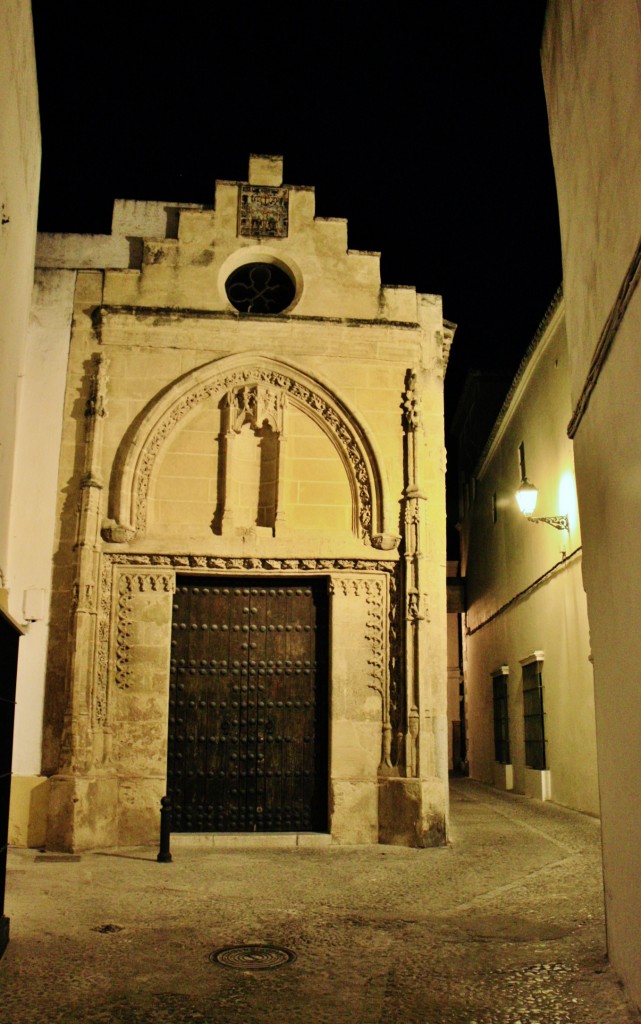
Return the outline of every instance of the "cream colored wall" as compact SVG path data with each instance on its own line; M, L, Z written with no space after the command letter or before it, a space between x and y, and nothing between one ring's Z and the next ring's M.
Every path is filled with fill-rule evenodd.
M25 343L32 286L41 150L35 58L30 3L25 0L5 0L0 9L0 410L0 571L5 577L10 573L9 532L20 384L24 375ZM22 596L9 595L9 611L17 620L22 621ZM0 577L0 589L7 584Z
M46 819L45 780L41 777L42 733L52 578L52 558L56 528L58 469L71 320L76 279L75 271L37 271L33 289L31 315L26 342L16 444L16 467L10 526L11 592L22 620L33 617L21 642L18 666L11 809L9 828L10 841L17 845L39 845L43 844Z
M641 896L638 883L641 875L641 694L638 667L641 661L641 634L638 611L641 582L641 549L637 537L641 518L639 384L641 377L641 297L626 284L638 274L641 194L641 49L640 4L631 0L605 4L550 0L543 39L542 62L559 203L569 344L572 351L572 395L576 402L584 387L601 334L610 346L605 362L592 373L595 386L574 437L578 493L584 543L584 573L594 665L606 913L609 957L633 1000L641 1006Z
M218 485L218 438L221 427L220 411L213 400L209 399L200 406L173 435L159 462L151 489L148 534L176 535L190 537L196 534L207 536L211 534L212 513L216 506Z
M48 433L56 434L56 390L60 383L56 352L29 328L29 312L33 283L41 146L31 6L26 0L9 0L0 7L0 372L0 602L18 622L25 623L25 616L38 616L20 642L17 685L12 791L9 842L42 842L46 806L39 777L47 610L51 568L51 497L55 498L55 478L51 492L51 470L56 477L57 452L48 447Z
M468 543L467 582L468 606L474 606L475 622L484 619L560 559L563 535L548 526L528 524L516 505L515 494L520 482L519 445L524 442L527 476L540 490L535 516L567 514L570 519L569 551L581 545L581 536L574 487L573 449L565 433L570 411L566 340L562 305L557 308L544 339L540 342L523 372L510 405L481 469L477 472L476 493L471 520L474 536ZM498 521L495 525L492 518L492 496L496 493Z
M259 260L284 259L299 283L299 293L290 310L298 316L308 316L400 319L408 321L416 320L416 296L413 289L380 288L380 254L347 250L347 221L338 219L314 218L315 197L312 189L290 187L289 235L285 238L254 239L237 236L238 183L217 182L215 210L194 209L181 211L178 239L145 240L142 273L127 271L111 275L106 283L105 298L106 303L152 306L162 303L176 307L227 311L231 309L224 290L225 279L240 264L253 258ZM314 220L314 231L308 231L309 220Z
M34 616L20 649L13 768L14 776L35 776L40 772L42 716L51 585L52 559L57 493L57 470L62 430L62 414L68 356L68 343L76 275L70 271L37 272L33 291L31 317L28 331L21 391L16 447L17 467L13 492L10 535L11 547L11 587L22 620Z
M549 0L541 53L559 205L568 334L571 341L571 373L573 406L578 398L596 343L618 292L639 238L639 209L641 205L641 138L638 130L641 101L641 51L638 1L617 0L613 3L585 3L581 0Z
M469 535L467 567L466 664L465 669L468 699L468 753L471 776L492 783L494 774L493 714L491 673L503 664L509 667L510 754L514 770L514 787L519 793L526 790L521 661L536 651L544 651L543 674L547 763L551 774L552 800L589 813L598 813L593 686L585 596L582 587L580 554L581 538L576 505L572 445L564 431L570 413L567 350L562 301L525 367L487 453L479 467ZM513 498L520 482L518 450L521 441L525 444L527 477L540 489L535 516L568 514L570 521L569 545L565 534L547 525L528 523ZM500 611L556 565L554 575ZM492 521L492 496L496 494L497 522ZM562 546L569 557L563 562Z
M393 533L399 533L398 497L403 490L403 465L398 456L400 421L399 408L408 366L426 364L424 398L426 422L425 485L433 502L434 530L439 539L430 552L443 568L444 550L439 536L444 524L441 517L443 450L442 376L432 383L433 367L428 364L417 330L378 321L353 326L341 322L331 327L314 320L261 322L259 335L251 320L235 321L191 318L166 323L114 311L106 319L101 329L102 351L108 363L109 390L108 413L104 423L103 476L109 481L113 459L125 433L159 392L180 375L213 364L213 359L246 354L250 363L259 351L296 367L329 386L362 425L368 438L373 438L384 476L383 527ZM335 469L335 448L306 417L293 410L287 420L285 466L289 473L300 472L300 456L306 452L315 456L307 480L289 481L289 493L295 523L296 509L330 495L319 476L330 472L330 483L344 493L343 479ZM71 415L87 386L87 362L96 348L91 314L93 306L101 302L101 275L85 270L78 275L73 355L67 408ZM75 433L65 468L65 472L77 458ZM201 519L211 513L202 495ZM344 542L355 544L351 524ZM340 494L334 496L328 506L338 508ZM344 513L340 511L334 525L346 522ZM368 355L377 365L362 364Z
M471 777L492 784L494 780L493 693L491 673L502 665L508 665L508 690L510 751L515 792L525 792L524 730L521 661L537 651L543 651L542 675L543 679L547 766L550 772L551 800L590 814L599 814L593 694L587 616L582 587L580 558L570 562L560 575L535 591L523 602L467 639L468 725L468 755Z
M452 330L444 327L440 297L381 287L377 255L347 252L345 222L314 219L312 190L291 190L289 239L256 241L236 237L238 184L218 182L215 211L197 207L178 208L169 204L116 204L114 227L127 232L133 224L152 233L142 247L128 246L131 268L115 236L84 239L66 235L40 239L39 256L46 266L78 267L61 447L52 626L45 723L44 764L57 775L51 786L49 842L61 849L101 843L143 841L155 830L157 803L164 782L160 675L149 688L146 670L162 673L170 633L165 598L176 570L314 572L332 576L332 833L337 842L375 841L378 831L384 700L388 685L390 574L397 559L405 488L403 403L410 369L416 373L418 496L420 544L418 675L413 693L419 705L415 780L406 788L408 815L395 818L386 803L385 841L437 845L447 836L447 728L443 376ZM219 463L220 407L233 383L258 377L285 399L285 422L278 438L284 520L275 530L255 528L247 506L239 524L221 531L212 521L220 496ZM276 317L238 315L225 298L224 280L229 271L251 255L287 261L300 288L291 311ZM256 483L255 437L245 426L230 483L235 500ZM71 652L71 697L89 710L90 731L74 725L78 756L63 738L65 681ZM138 666L154 754L145 768L135 723L146 717L134 703ZM149 484L149 516L143 525L132 483L143 461ZM86 415L98 359L102 360L104 403ZM72 609L75 626L69 641L69 597L78 579L80 602ZM145 637L157 630L153 657L147 658ZM145 253L141 269L135 267L135 252ZM398 593L397 622L406 599ZM124 671L132 673L132 688L123 682ZM80 766L69 771L69 756Z
M190 537L211 538L213 514L224 490L218 475L220 446L221 416L216 402L210 399L173 435L154 476L150 501L150 518L148 535ZM284 514L287 530L310 531L350 536L352 529L352 500L347 474L335 447L317 424L298 410L288 411L286 440L280 458L279 473L284 477L283 498L279 511ZM260 463L259 440L247 425L242 436L234 440L236 464L243 454L243 479L237 479L230 498L235 510L235 523L248 528L257 525L256 507L252 507L252 500L259 491Z
M283 508L288 528L295 530L309 529L319 532L348 535L352 529L351 494L346 471L334 446L329 439L309 417L295 409L287 418L287 438L284 447L280 469L284 477Z

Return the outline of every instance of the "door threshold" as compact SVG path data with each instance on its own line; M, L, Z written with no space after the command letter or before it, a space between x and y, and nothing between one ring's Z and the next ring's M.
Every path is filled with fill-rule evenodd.
M289 832L277 833L273 832L215 833L171 833L171 846L176 849L185 848L248 849L252 848L267 849L284 849L299 848L314 849L330 847L332 840L330 833L302 832Z

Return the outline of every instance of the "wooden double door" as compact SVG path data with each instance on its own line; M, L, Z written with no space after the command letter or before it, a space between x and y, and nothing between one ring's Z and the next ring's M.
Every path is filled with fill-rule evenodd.
M173 610L168 747L168 793L172 802L172 831L180 832L326 831L328 756L327 582L322 579L231 579L178 577Z

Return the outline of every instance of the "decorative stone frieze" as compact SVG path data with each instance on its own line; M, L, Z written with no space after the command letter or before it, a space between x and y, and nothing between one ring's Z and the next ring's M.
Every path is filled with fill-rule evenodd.
M115 684L122 689L127 689L129 685L129 657L131 633L131 628L133 624L133 590L127 586L127 577L123 576L120 580L117 607L116 631L115 670Z
M241 401L256 413L258 402L270 404L269 416L283 407L286 400L307 413L331 439L339 452L350 477L359 535L368 541L380 515L380 481L376 477L375 464L364 437L360 436L354 421L349 419L336 399L318 385L301 375L293 376L291 367L245 366L226 373L216 362L192 374L195 380L191 387L188 380L179 384L175 394L162 395L149 412L133 439L129 439L122 460L122 470L118 462L112 484L114 506L117 510L116 521L119 526L143 535L147 522L147 508L150 479L157 456L168 438L184 418L206 399L230 396L239 417L247 413L237 405Z
M226 397L226 405L230 412L230 428L238 434L247 421L257 430L266 422L276 433L282 433L284 424L284 412L287 402L287 393L280 388L273 388L260 385L243 385L230 391Z
M217 570L228 573L265 571L279 573L283 572L287 573L314 572L318 573L363 572L378 572L393 573L396 563L391 560L348 558L278 558L224 557L213 555L181 554L151 554L135 552L110 552L103 557L115 565L145 566L168 566L180 571L192 569L201 570Z
M286 238L288 234L288 206L289 192L288 188L263 186L247 184L239 188L238 231L239 236L263 238Z
M103 559L101 575L97 630L95 687L93 704L96 724L100 726L104 725L107 719L108 711L109 651L109 644L111 627L112 587L113 568L110 559Z

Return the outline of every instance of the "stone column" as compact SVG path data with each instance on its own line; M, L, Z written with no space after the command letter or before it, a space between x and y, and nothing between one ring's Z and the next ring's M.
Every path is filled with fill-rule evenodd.
M229 392L226 397L223 408L223 421L221 425L221 431L223 468L223 498L220 530L222 534L230 534L234 527L234 520L232 486L234 461L233 456L233 447L236 434L234 423L235 397L233 392Z
M279 415L277 419L278 427L278 457L276 470L277 474L276 511L274 527L275 534L279 533L286 524L286 517L284 495L285 485L283 469L285 464L287 440L285 428L286 422L287 396L285 392L279 392L278 397L278 409Z
M427 668L429 621L424 581L427 534L427 498L421 487L424 442L420 392L417 374L409 371L403 400L405 444L405 486L402 503L403 519L403 539L404 669L405 691L404 748L399 761L399 775L379 780L379 836L381 842L422 847L445 843L446 802L436 749L438 738L434 725L433 704Z
M111 839L111 797L107 802L100 832L85 833L90 815L89 806L93 799L89 791L96 786L93 750L93 710L91 706L96 659L96 636L98 605L98 583L100 576L100 531L103 513L101 461L107 378L104 356L94 355L92 376L85 411L85 442L84 467L80 485L80 504L76 547L76 570L66 683L66 704L58 770L50 781L50 801L47 846L53 849L76 849L83 845L107 842Z

